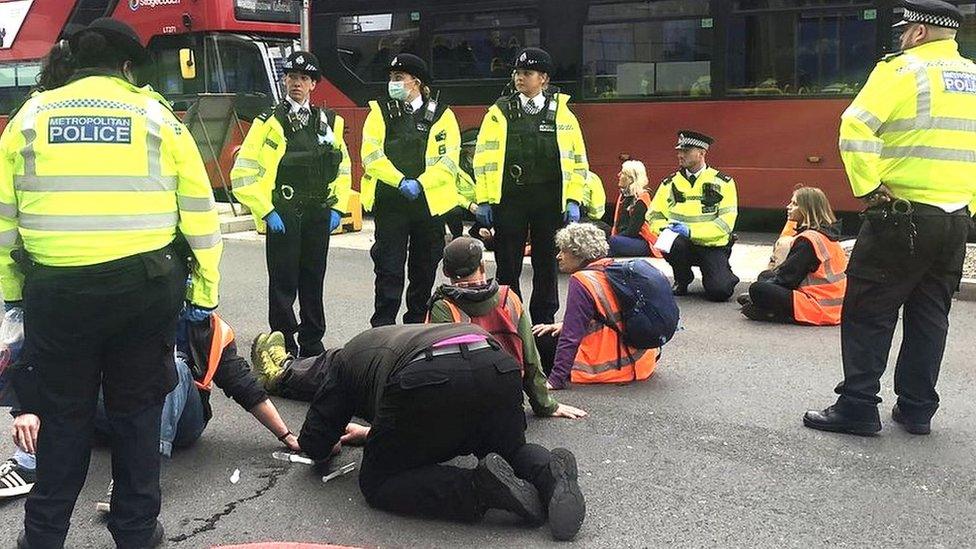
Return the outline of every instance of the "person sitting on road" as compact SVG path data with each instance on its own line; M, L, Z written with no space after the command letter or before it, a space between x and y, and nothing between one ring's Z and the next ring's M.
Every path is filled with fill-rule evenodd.
M816 187L802 187L795 191L787 208L788 218L797 223L797 234L784 261L773 270L761 273L758 281L751 285L748 293L739 297L743 315L754 320L820 325L836 325L840 323L846 280L847 256L838 242L839 234L838 223L825 194Z
M620 190L615 212L612 233L609 243L611 257L638 257L654 255L661 257L654 250L653 246L657 238L651 230L646 218L651 202L651 195L647 189L648 181L644 164L637 160L629 160L624 162L618 175L618 186Z
M213 383L251 414L291 451L300 451L296 436L292 433L263 388L253 374L246 360L238 355L233 331L215 312L206 321L192 322L183 317L178 324L174 358L178 381L176 387L166 395L162 410L159 448L160 454L169 457L173 449L189 447L199 439L213 415L209 400ZM34 456L40 424L39 416L31 414L17 414L14 423L14 441L18 447L13 457L0 464L0 499L28 494L34 485L36 463ZM99 398L95 422L96 432L103 434L109 430L103 399ZM110 483L107 495L96 507L101 511L110 512L112 487ZM278 333L272 342L284 349L284 336Z
M554 361L548 380L550 389L564 389L570 383L616 383L647 379L656 367L657 349L639 349L626 346L620 338L619 329L620 308L604 271L613 261L607 258L609 246L602 232L591 224L571 224L556 234L559 267L562 272L571 273L564 322L553 324L541 324L533 327L533 333L539 337L558 336Z
M585 518L585 501L579 486L576 458L568 449L551 450L526 442L520 365L481 327L468 323L387 326L368 330L350 340L343 348L329 350L313 359L289 359L282 348L259 341L254 352L261 378L272 393L312 401L298 440L303 450L322 467L345 444L365 444L359 478L361 490L369 506L396 513L470 522L480 521L488 509L508 510L534 526L548 521L554 539L573 540ZM472 453L480 460L474 469L442 463ZM370 423L370 427L349 423L354 415Z
M539 355L532 332L532 323L529 311L524 310L521 300L508 286L500 285L494 280L487 279L481 242L473 238L461 237L451 242L444 250L443 271L452 283L440 286L432 296L428 323L473 322L488 331L522 366L523 378L523 388L536 415L578 419L586 416L586 411L559 403L549 394Z

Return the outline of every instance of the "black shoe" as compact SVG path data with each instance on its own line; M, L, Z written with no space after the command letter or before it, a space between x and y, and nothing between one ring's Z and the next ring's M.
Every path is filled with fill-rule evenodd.
M585 517L586 509L584 497L578 483L578 470L575 456L567 449L558 448L551 451L552 455L549 467L555 482L552 495L548 503L548 514L550 528L554 539L561 541L572 540L577 534L581 527Z
M751 303L750 303L743 306L740 311L748 319L756 321L771 321L776 317L773 313L762 309Z
M745 306L752 303L751 298L748 292L746 292L741 294L736 298L736 302L741 306Z
M881 423L876 411L874 418L855 418L843 413L835 405L829 407L822 411L807 411L803 418L804 425L810 428L825 431L852 434L862 436L871 436L882 430Z
M908 432L915 435L928 435L931 431L931 426L929 421L921 422L912 421L902 413L898 405L895 405L892 410L892 419L903 427Z
M673 295L678 296L686 296L688 293L688 284L683 284L675 282L672 287L672 291Z
M499 455L495 453L490 453L481 460L474 473L475 486L479 493L486 507L505 510L517 514L531 524L539 525L544 522L545 518L538 493L535 487L516 476L511 466Z

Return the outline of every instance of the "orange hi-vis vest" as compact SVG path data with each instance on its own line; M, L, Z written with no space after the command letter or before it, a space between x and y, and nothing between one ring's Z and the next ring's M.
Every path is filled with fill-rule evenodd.
M619 383L645 379L651 376L656 366L658 349L639 349L626 346L622 341L619 334L623 331L621 312L615 295L604 271L607 265L612 263L612 259L603 259L592 263L585 269L571 275L580 282L594 301L599 318L591 319L589 327L578 348L571 373L571 382L576 383ZM617 331L606 324L611 323L616 326Z
M650 230L650 224L645 220L638 235L647 242L653 257L662 258L662 254L654 246L658 236ZM614 235L618 234L617 225L623 209L623 196L622 192L617 201L614 217L614 221L611 234ZM647 192L642 192L638 199L639 201L644 203L648 211L650 211L651 199L651 195Z
M799 322L816 325L835 325L840 324L843 300L846 289L846 280L847 256L839 243L831 240L820 232L813 230L806 230L796 236L807 240L812 244L820 264L817 269L809 274L793 292L794 318Z
M443 299L451 314L454 323L472 323L479 326L489 333L501 346L504 350L514 357L524 373L525 369L525 360L522 340L518 330L519 323L523 312L523 306L517 295L510 292L510 288L505 285L498 286L499 305L484 315L472 317L467 314L447 298ZM430 323L430 314L428 313L427 322Z
M198 389L204 391L210 391L212 387L212 380L220 364L223 353L227 346L231 344L235 338L232 328L215 313L211 313L210 320L212 333L210 343L210 347L207 354L207 365L202 377L198 379L194 378L194 382Z

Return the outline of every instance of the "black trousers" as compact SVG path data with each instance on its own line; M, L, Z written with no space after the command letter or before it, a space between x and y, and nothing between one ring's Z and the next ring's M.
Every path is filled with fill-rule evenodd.
M486 507L474 487L473 469L441 464L458 456L474 455L480 458L492 452L498 453L510 463L519 477L534 484L545 499L552 495L553 484L549 471L550 451L540 446L526 443L524 431L526 427L519 365L502 350L484 349L461 355L449 355L411 363L392 376L383 394L366 443L360 477L360 487L367 502L374 507L396 513L463 521L476 521L484 515Z
M42 422L37 451L37 482L25 503L25 530L31 548L62 547L69 527L69 520L78 495L86 479L91 449L96 405L101 387L111 431L113 491L108 526L118 547L143 547L152 535L160 509L159 462L160 419L163 400L176 383L173 349L177 319L184 298L186 271L176 252L165 250L85 268L40 268L27 276L24 292L26 342L23 358L16 371L15 386L24 410L38 413Z
M706 299L719 302L728 300L734 292L736 286L740 280L732 271L729 261L732 245L717 247L700 246L693 244L691 240L682 236L678 236L672 245L670 253L665 254L665 259L673 268L675 283L682 285L689 285L694 279L692 266L700 267L702 274L702 281Z
M537 323L552 323L559 307L558 284L558 265L556 259L555 233L563 226L563 216L559 202L560 196L560 182L553 185L511 186L506 188L501 203L494 208L496 278L499 283L508 285L526 302L519 286L527 237L532 247L531 260L533 271L533 288L529 308L532 319Z
M282 234L267 232L266 257L269 276L269 325L273 331L284 333L287 351L295 356L315 356L323 351L322 341L326 328L323 300L324 284L330 235L331 210L326 204L312 203L303 205L277 197L274 204L285 225L286 232ZM297 295L299 303L299 321L295 317L294 307Z
M753 305L762 311L773 314L771 320L778 322L789 323L795 322L793 306L793 290L771 282L760 280L749 286L749 294Z
M403 317L403 323L421 323L425 320L427 305L436 277L437 267L443 255L444 242L444 223L440 216L431 216L424 195L411 202L396 189L380 181L377 186L374 211L375 221L375 241L370 252L374 263L375 283L374 313L370 321L372 327L395 324L405 285L404 266L409 284L406 291L406 312Z
M844 380L835 390L839 394L838 405L855 414L873 415L879 402L880 378L885 370L899 310L903 310L903 338L896 365L895 384L898 406L907 417L920 421L928 421L938 409L939 401L936 385L945 347L952 294L958 289L965 255L965 241L971 222L965 208L950 215L932 206L916 204L914 220L917 232L914 242L914 254L910 251L905 220L881 219L870 214L861 228L849 262L847 288L844 300L841 327Z

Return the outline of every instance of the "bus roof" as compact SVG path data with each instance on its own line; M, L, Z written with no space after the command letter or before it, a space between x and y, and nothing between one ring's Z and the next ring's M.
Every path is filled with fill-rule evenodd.
M8 24L3 30L3 46L0 50L0 61L34 60L44 56L68 25L85 25L95 18L108 14L133 26L144 44L157 35L210 31L220 31L297 36L299 32L300 3L284 0L70 0L68 10L63 2L35 0L14 0L0 3L0 21L19 23L15 26Z

